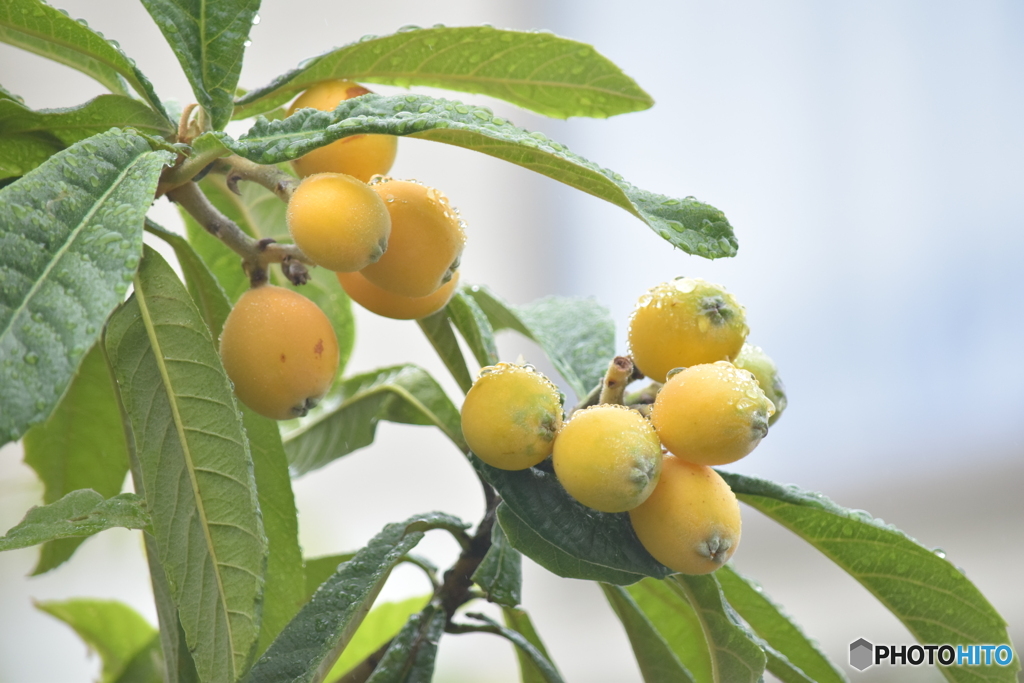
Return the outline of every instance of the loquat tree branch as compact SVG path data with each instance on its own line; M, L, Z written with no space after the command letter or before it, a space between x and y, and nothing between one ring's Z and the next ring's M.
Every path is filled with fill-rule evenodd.
M309 281L309 274L306 266L313 263L294 245L280 244L269 238L258 240L248 235L235 223L223 214L213 205L195 182L190 181L169 191L166 195L181 206L212 235L218 238L242 258L242 266L254 287L267 282L269 264L279 263L286 278L298 286Z
M446 614L446 629L450 632L462 632L448 630L457 627L453 625L452 619L457 609L467 602L481 597L479 593L473 590L472 576L484 558L491 546L491 535L493 526L496 521L495 511L501 499L493 493L488 497L486 512L474 533L468 540L455 564L444 573L443 582L436 589L431 601L444 609ZM391 643L390 640L334 683L364 683L369 679Z

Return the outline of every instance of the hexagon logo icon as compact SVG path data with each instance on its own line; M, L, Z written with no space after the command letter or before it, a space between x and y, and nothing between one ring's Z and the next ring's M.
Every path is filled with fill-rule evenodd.
M873 665L873 645L864 638L860 638L850 644L850 653L849 657L850 665L859 671L862 671Z

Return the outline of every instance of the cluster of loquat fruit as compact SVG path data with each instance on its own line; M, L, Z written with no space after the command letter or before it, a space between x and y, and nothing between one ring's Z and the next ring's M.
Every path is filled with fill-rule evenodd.
M518 470L536 466L551 456L553 470L564 489L583 505L607 513L628 512L637 537L654 558L671 569L691 575L714 572L731 557L739 542L741 522L737 498L713 466L734 462L753 451L786 406L786 397L774 362L759 348L745 343L748 332L744 309L722 287L694 278L681 278L653 287L639 301L629 321L628 340L631 355L613 360L597 404L579 408L564 419L560 395L554 384L531 366L503 363L483 369L467 395L462 410L462 429L468 445L481 460L498 469ZM625 383L636 376L634 368L654 382L632 398L624 396Z
M292 239L312 263L335 272L340 283L350 298L373 313L397 319L420 319L443 309L455 292L459 278L457 270L466 239L463 221L442 192L411 180L398 180L387 176L396 157L397 138L389 135L354 135L321 147L292 162L293 169L302 180L289 198L286 221ZM312 301L292 290L261 283L241 296L225 322L220 342L222 360L239 399L257 413L280 421L303 416L327 393L337 371L339 359L338 341L328 318ZM298 97L290 107L287 115L304 108L332 111L340 102L371 92L351 81L335 80L318 83Z
M619 387L564 418L561 395L553 383L529 365L502 363L481 370L462 407L462 431L471 450L487 464L508 471L537 466L549 457L559 482L579 503L603 512L628 512L637 537L653 557L673 570L694 575L712 572L732 557L740 538L740 512L734 493L711 467L734 462L754 450L787 402L774 362L757 347L745 344L748 331L743 307L722 287L694 278L681 278L652 288L640 299L628 323L629 357L615 358L604 383ZM387 135L355 135L327 145L291 162L301 181L288 200L287 225L294 242L314 264L333 271L350 298L375 314L398 319L420 319L443 309L457 288L459 260L465 243L464 224L441 192L414 181L388 178L397 151L397 139ZM329 319L311 300L289 289L260 283L241 296L225 322L220 342L222 361L240 400L261 415L280 420L303 416L328 392L338 368L339 346ZM370 92L350 81L325 81L297 97L288 114L303 108L333 110L341 101ZM639 373L654 382L631 401L624 396L625 384Z

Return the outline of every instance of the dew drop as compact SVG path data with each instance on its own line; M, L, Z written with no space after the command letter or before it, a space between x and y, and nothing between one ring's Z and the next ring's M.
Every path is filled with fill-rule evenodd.
M944 549L940 547L935 547L932 552L938 557L941 558L946 558L946 553Z
M36 365L39 360L39 356L34 352L29 352L22 358L26 363L30 365Z
M255 14L252 19L252 25L257 25L261 22L261 18L259 14Z

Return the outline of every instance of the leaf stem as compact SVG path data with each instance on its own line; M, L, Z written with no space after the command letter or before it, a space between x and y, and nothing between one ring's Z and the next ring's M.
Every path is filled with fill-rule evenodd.
M210 201L195 182L188 182L169 191L166 196L180 205L201 225L212 235L216 237L242 257L242 266L254 287L265 283L268 278L267 269L271 263L280 263L283 273L294 284L299 285L309 281L309 274L305 264L313 264L295 245L279 244L268 238L258 240L248 235L235 223L219 211Z
M422 570L430 582L432 587L435 591L439 589L441 584L437 577L437 568L424 558L411 554L407 554L401 561L418 567Z

